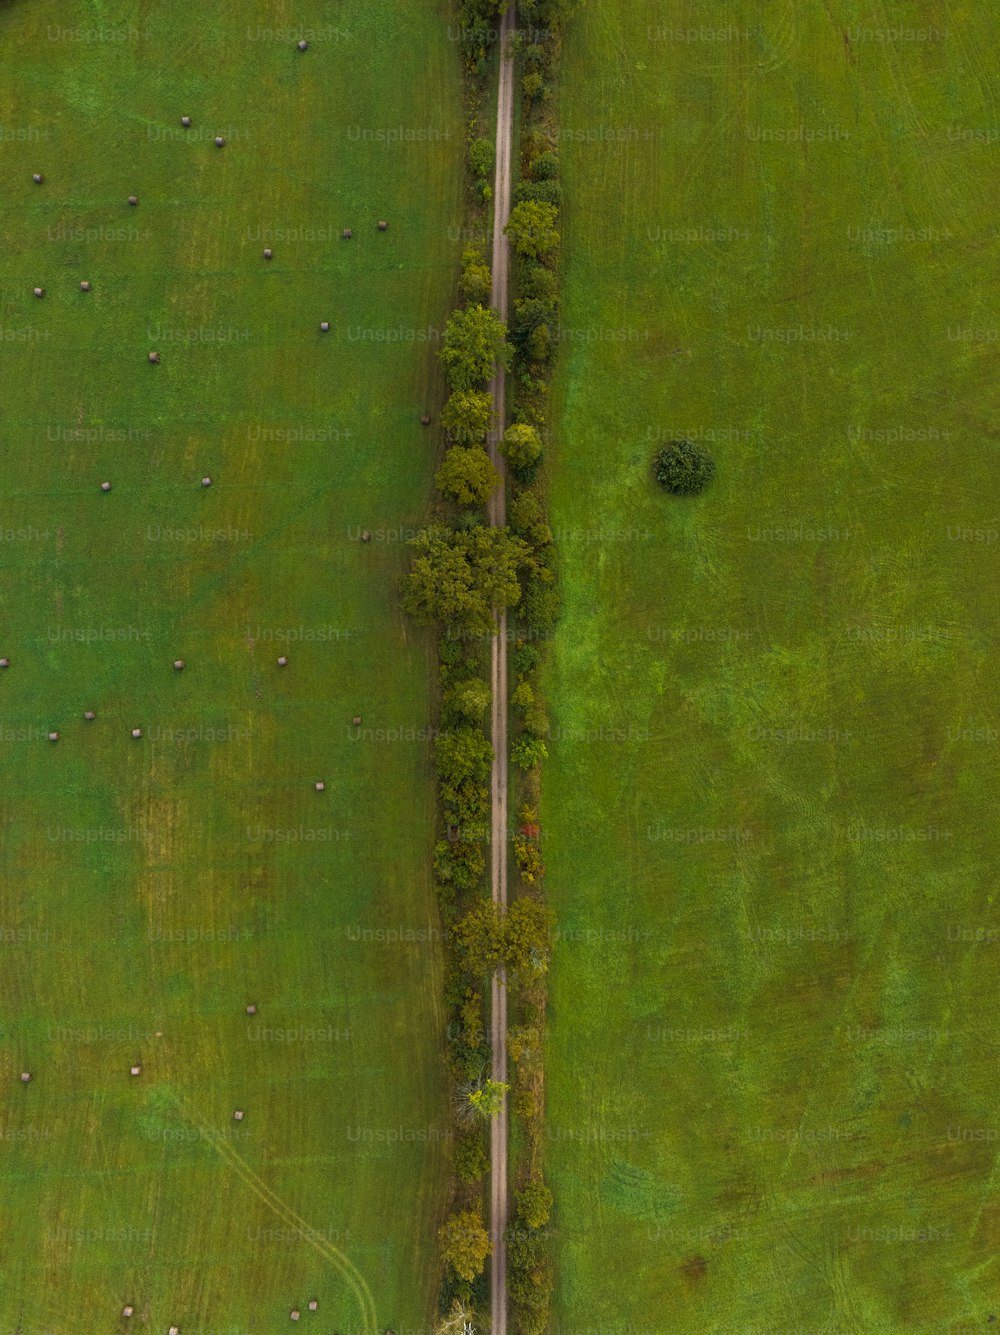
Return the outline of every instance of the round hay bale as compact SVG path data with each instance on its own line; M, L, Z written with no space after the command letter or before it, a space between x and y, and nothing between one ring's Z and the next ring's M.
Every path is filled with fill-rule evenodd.
M84 280L80 282L80 291L85 293L91 291L91 284L88 280Z
M238 1109L234 1111L233 1118L234 1121L240 1122L243 1120L245 1115L243 1110Z
M351 239L353 234L352 229L348 227L343 229L342 234L342 239Z
M94 721L96 717L95 711L91 710L86 710L83 716L86 721Z
M141 1065L135 1064L130 1067L130 1073L131 1077L137 1077L141 1075Z
M3 657L5 658L0 658L0 669L5 669L9 668L10 664L10 659Z
M32 1074L27 1071L23 1071L20 1076L21 1082L25 1084L30 1083L32 1079Z
M308 50L309 46L308 41L304 39L300 39L297 44L297 48L300 52L304 52Z
M130 206L135 207L139 205L139 201L138 196L130 195L127 201Z
M36 298L40 298L44 297L45 293L45 289L41 287L36 287L33 289L33 293Z
M322 321L320 325L320 330L325 333L330 331L330 325L328 321Z
M379 220L377 224L378 229L381 233L387 231L388 227L388 222L384 220Z
M270 261L273 257L273 252L271 248L265 248L263 252L263 259Z
M131 735L133 739L139 739L143 736L141 728L133 728L131 731Z
M318 1311L318 1300L313 1299L309 1301L308 1306L309 1311Z
M212 485L212 481L211 477L206 476L201 479L201 486L206 489Z
M130 1304L126 1304L122 1310L122 1316L125 1318L131 1318L134 1312L134 1307Z
M290 1320L294 1322L299 1321L301 1313L298 1309L292 1309L290 1313Z
M317 792L321 792L325 791L325 782L321 781L317 781L314 786Z
M150 363L155 365L160 363L161 359L161 355L156 351L151 351L148 355L148 360Z
M225 141L224 137L220 136L215 136L214 143L216 147L221 149L225 145Z
M53 743L58 742L60 736L58 732L53 730L48 733L48 740Z
M425 413L421 416L420 420L422 425L426 427L431 424L431 419L430 415Z
M173 666L176 671L183 671L186 665L184 660L179 659L173 661Z
M183 115L180 120L182 127L186 128L190 128L192 123L190 117L186 115Z
M288 660L287 656L281 655L277 660L278 666L283 667L287 666L289 660Z
M372 540L372 534L371 530L362 530L361 539L362 542L367 543Z
M33 182L37 185L41 185L44 181L44 175L37 173L33 175Z
M362 716L352 716L352 724L355 726L361 726L362 722Z
M251 1016L257 1014L257 1008L256 1004L252 1003L246 1006L246 1014Z
M110 481L104 481L100 484L100 488L102 492L107 493L112 490L112 485Z

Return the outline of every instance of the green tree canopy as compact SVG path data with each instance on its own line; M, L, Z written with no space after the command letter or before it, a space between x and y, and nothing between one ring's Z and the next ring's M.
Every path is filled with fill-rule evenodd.
M522 896L514 900L508 909L503 921L504 950L507 967L512 971L545 971L551 947L555 916L549 907L532 898Z
M485 779L489 775L493 757L493 749L487 737L478 728L461 727L437 734L435 741L435 759L439 773L453 784Z
M501 451L516 469L529 469L536 463L542 452L542 442L538 431L534 426L524 423L513 423L506 430L501 442Z
M530 200L517 204L512 210L505 231L519 256L533 259L548 254L558 246L560 237L557 227L558 209L552 204L536 200Z
M435 476L435 483L440 493L452 497L462 505L480 505L485 503L494 487L500 484L501 480L486 451L479 446L456 445L448 449L441 466Z
M490 1255L491 1247L488 1235L479 1215L473 1211L461 1211L451 1216L439 1230L438 1235L444 1261L463 1279L472 1282L482 1272L486 1259Z
M667 490L677 495L694 495L703 490L713 478L716 470L714 460L706 448L698 443L685 440L671 442L657 453L654 463L654 473L659 484Z
M490 686L484 679L472 677L458 683L449 690L446 697L447 705L464 717L478 722L483 719L491 704L492 694Z
M463 444L480 443L485 440L493 421L493 399L491 394L485 391L466 390L451 393L441 413L441 423L453 441Z
M456 531L441 525L431 525L420 532L411 542L414 552L412 564L403 584L403 604L408 613L423 624L439 622L458 628L470 634L491 634L496 632L494 609L508 608L516 604L520 597L519 570L528 564L531 553L528 544L504 528L480 527Z
M506 328L495 310L477 303L453 312L446 323L442 348L439 355L444 364L452 390L478 389L492 378L495 362L509 368L513 348L506 341Z

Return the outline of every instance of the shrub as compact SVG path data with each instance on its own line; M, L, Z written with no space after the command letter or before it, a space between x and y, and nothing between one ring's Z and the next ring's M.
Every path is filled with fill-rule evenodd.
M481 1181L490 1167L490 1160L484 1142L482 1134L478 1134L461 1136L457 1142L455 1154L455 1170L460 1181L470 1185Z
M512 1098L512 1110L515 1115L527 1121L537 1116L540 1110L537 1097L531 1086L521 1085L515 1091Z
M534 690L528 682L522 681L515 688L511 694L511 703L514 709L522 712L531 707L535 701Z
M559 207L562 202L562 191L560 182L556 180L545 180L541 181L522 181L514 188L513 199L514 204L530 201L539 201Z
M489 303L492 293L492 277L489 267L480 260L464 264L459 285L461 294L468 302L485 306Z
M526 884L533 885L544 874L544 870L539 849L537 843L519 834L514 837L513 845L515 858L522 881Z
M532 737L543 738L548 735L550 728L548 717L543 709L536 707L526 711L522 720L524 731Z
M530 770L547 758L548 754L545 744L539 739L528 736L521 736L514 743L510 754L516 765L525 770Z
M548 634L553 630L558 619L559 607L559 598L558 591L552 579L535 575L527 581L522 600L521 619L537 633Z
M537 97L542 91L544 87L544 81L542 75L537 71L532 71L522 76L522 90L525 97L530 101Z
M481 178L486 178L493 174L495 167L495 145L492 139L482 137L473 141L469 147L469 159L470 165L477 176Z
M515 1194L516 1212L519 1218L531 1229L543 1228L549 1222L553 1200L551 1192L540 1177L534 1177L528 1181L523 1190Z
M515 645L514 662L516 670L519 674L526 675L534 671L539 665L541 656L537 648L530 644L520 642Z
M554 303L558 295L558 277L551 269L539 264L525 265L521 281L521 289L525 298L533 299L539 299Z
M671 442L657 453L654 463L654 471L657 482L665 489L676 495L695 495L702 491L711 481L715 475L715 462L709 452L700 444L684 440Z
M530 175L536 181L556 180L559 174L559 162L558 155L552 149L547 149L536 156L530 164Z
M542 451L542 442L538 431L535 427L525 423L512 423L506 430L500 444L500 450L514 468L520 471L530 469L540 458Z

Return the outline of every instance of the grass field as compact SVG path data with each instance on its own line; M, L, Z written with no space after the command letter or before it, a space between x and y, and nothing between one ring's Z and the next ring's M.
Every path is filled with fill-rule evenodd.
M436 445L418 417L438 392L432 352L457 265L462 149L460 73L444 0L375 0L362 6L274 6L260 22L231 0L184 7L0 4L0 201L3 485L0 615L0 797L4 830L0 899L0 1330L68 1335L115 1329L125 1302L156 1332L274 1332L300 1307L305 1330L425 1329L437 1287L434 1236L447 1180L446 1094L439 1052L440 962L429 868L435 806L426 741L429 670L396 605L405 533L427 508Z
M889 13L838 0L817 7L727 0L707 20L689 6L638 1L581 9L566 43L561 113L566 277L563 346L549 471L566 602L549 678L554 730L543 794L548 888L563 931L553 970L548 1055L548 1164L556 1194L559 1333L985 1331L998 1296L996 949L994 785L1000 718L995 658L997 326L998 38L990 6L907 3ZM716 483L693 502L655 492L649 468L656 447L681 434L708 442L719 464ZM885 39L899 25L928 33Z

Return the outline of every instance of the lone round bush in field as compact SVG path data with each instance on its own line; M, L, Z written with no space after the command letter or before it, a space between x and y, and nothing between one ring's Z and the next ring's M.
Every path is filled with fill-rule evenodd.
M715 476L716 467L714 460L705 448L696 443L682 440L671 442L657 453L654 464L654 472L658 483L672 493L680 495L692 495L700 493Z

